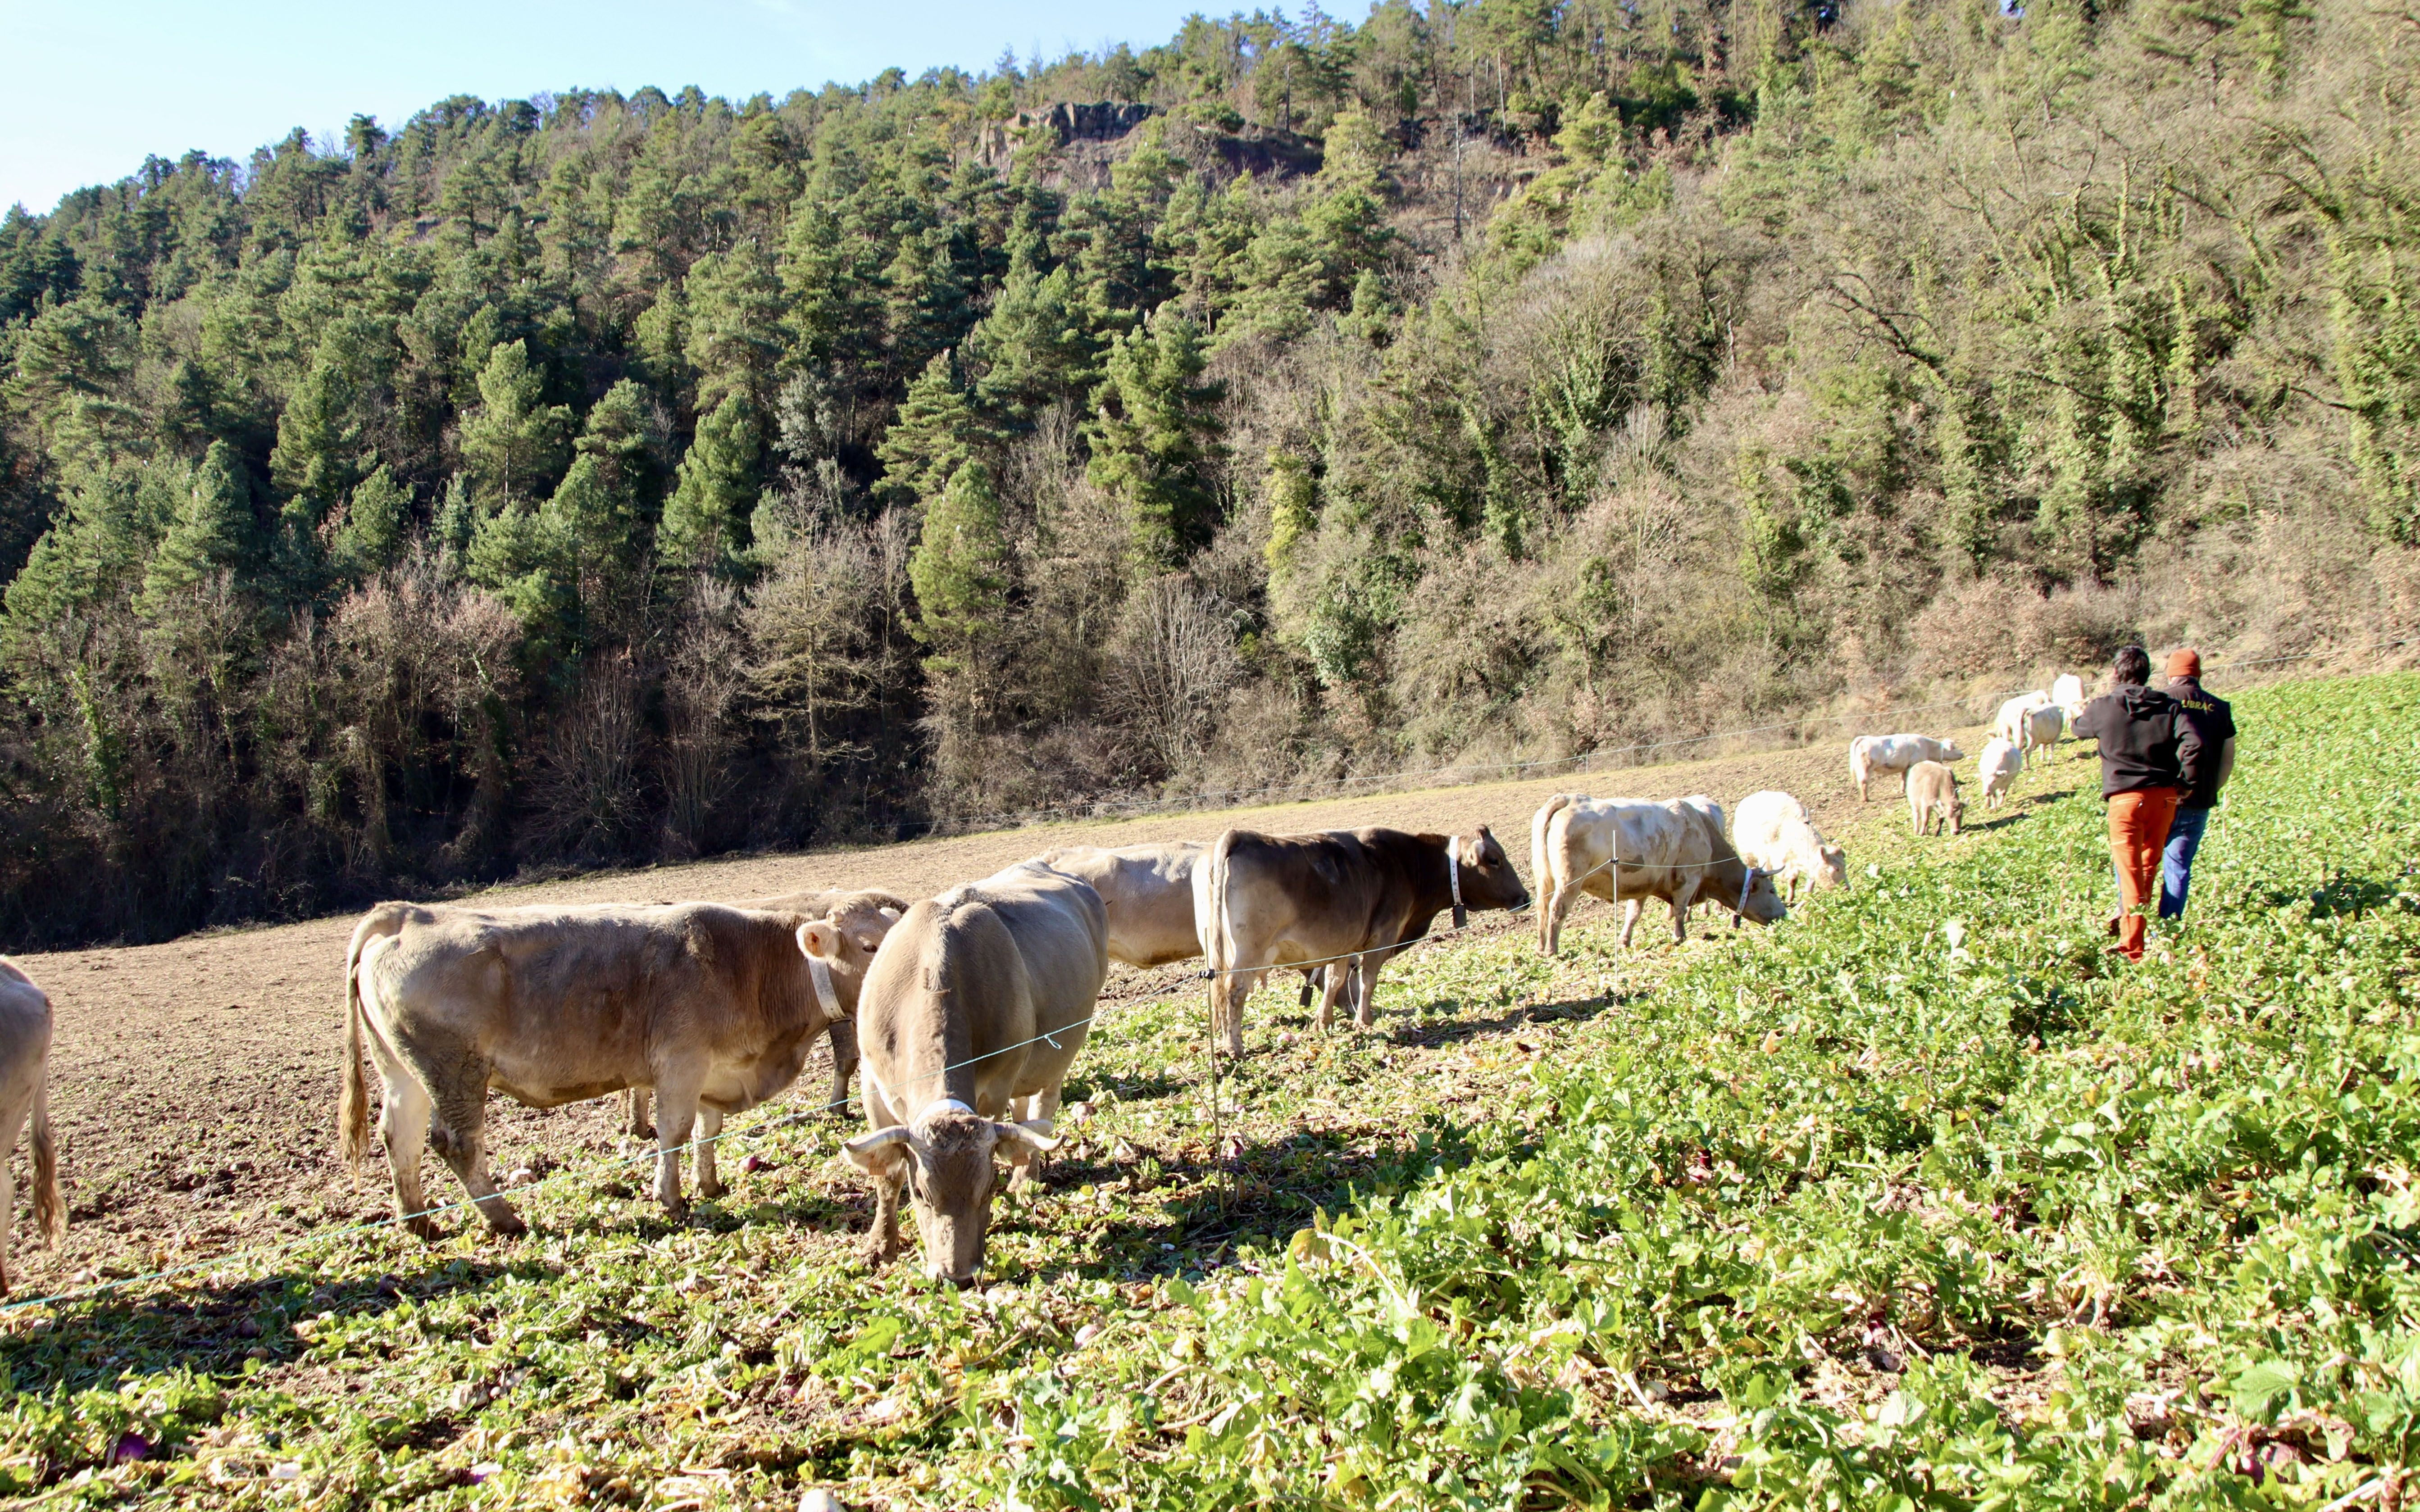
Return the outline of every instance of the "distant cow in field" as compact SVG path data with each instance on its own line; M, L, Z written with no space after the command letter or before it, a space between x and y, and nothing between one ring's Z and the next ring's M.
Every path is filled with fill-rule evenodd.
M2052 704L2052 696L2048 691L2035 690L2012 696L2001 704L1995 716L1993 728L1995 735L2006 739L2012 745L2023 747L2027 717L2036 710Z
M1711 800L1595 799L1579 795L1556 795L1532 816L1532 860L1543 901L1539 919L1541 949L1551 956L1559 949L1560 926L1569 909L1582 892L1626 907L1621 943L1630 945L1645 898L1664 898L1670 904L1675 942L1686 939L1688 910L1700 898L1718 903L1738 917L1771 924L1788 913L1771 874L1745 861L1723 833Z
M899 1250L898 1198L903 1184L912 1200L928 1273L937 1279L964 1283L982 1267L999 1162L1013 1165L1015 1182L1029 1180L1032 1158L1054 1149L1053 1123L1063 1079L1083 1043L1108 968L1108 919L1099 896L1089 884L1028 862L916 904L901 920L866 976L858 1016L870 1133L843 1147L845 1159L876 1180L876 1205L869 1258L886 1262Z
M35 1226L54 1249L63 1241L68 1218L59 1181L55 1141L48 1112L47 1075L54 1016L49 999L13 962L0 956L0 1295L6 1292L16 1195L12 1158L20 1135L30 1119L32 1196Z
M2054 752L2066 728L2066 715L2056 704L2045 703L2028 711L2021 724L2014 743L2020 751L2029 755L2040 751L2046 757Z
M1978 775L1982 784L1982 793L1987 809L1997 810L2011 789L2014 779L2022 771L2025 758L2022 750L2004 737L1995 735L1984 747L1978 758Z
M1521 907L1529 897L1508 856L1486 825L1464 835L1417 834L1377 827L1283 836L1232 829L1219 839L1197 877L1196 906L1212 969L1212 1032L1224 1034L1230 1054L1242 1054L1242 1008L1251 992L1273 967L1327 962L1317 1023L1326 1028L1346 988L1354 989L1356 1024L1371 1026L1379 970L1402 947L1426 935L1437 913L1474 910Z
M1850 742L1848 770L1862 801L1869 801L1869 782L1881 772L1904 772L1921 761L1950 762L1963 759L1956 742L1910 733L1884 736L1863 735Z
M2086 688L2081 678L2071 673L2064 673L2055 679L2050 693L2051 702L2061 710L2068 725L2071 728L2074 721L2082 713L2086 702Z
M827 918L696 903L629 907L476 909L390 902L368 911L355 930L345 963L347 1046L339 1119L343 1158L357 1167L369 1144L368 1101L362 1057L365 1039L383 1082L382 1137L399 1214L416 1233L433 1235L419 1178L424 1137L435 1145L497 1232L518 1234L524 1227L488 1173L483 1128L489 1088L544 1108L645 1086L656 1092L659 1155L654 1195L674 1215L684 1213L678 1162L702 1117L707 1142L698 1145L698 1190L710 1197L723 1190L712 1156L722 1116L774 1097L796 1079L815 1039L854 1011L860 985L891 919L876 905L845 904Z
M1906 791L1914 829L1919 836L1931 833L1936 823L1950 836L1960 833L1964 806L1959 793L1955 774L1945 764L1931 761L1919 763L1908 771Z
M1785 902L1794 903L1802 882L1811 890L1847 884L1846 855L1840 846L1829 843L1809 819L1803 803L1786 792L1768 790L1748 795L1739 804L1732 828L1734 847L1745 861L1770 875L1785 888Z
M857 944L869 961L881 937L881 931L870 929L875 920L861 917L869 910L884 916L884 927L897 919L909 905L906 900L881 890L830 888L728 903L725 906L765 912L792 913L814 918L831 918L836 912L847 914L845 923L857 931ZM830 1090L826 1111L846 1112L850 1085L860 1059L852 1019L833 1019L826 1033L832 1065ZM649 1112L650 1093L644 1086L629 1088L623 1093L626 1132L634 1138L651 1138L656 1133ZM708 1112L709 1122L720 1118Z

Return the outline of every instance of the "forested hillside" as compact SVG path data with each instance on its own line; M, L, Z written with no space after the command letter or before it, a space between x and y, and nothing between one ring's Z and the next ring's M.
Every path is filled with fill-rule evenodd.
M1388 2L1362 20L1195 19L1167 46L727 102L690 90L446 100L392 131L357 117L340 144L293 135L241 164L189 154L0 224L0 937L140 936L521 871L833 839L1038 802L1267 781L1475 754L1562 753L1892 687L2092 656L2136 634L2253 655L2395 634L2420 601L2420 142L2413 141L2420 13L2335 0L2055 5L1734 0Z

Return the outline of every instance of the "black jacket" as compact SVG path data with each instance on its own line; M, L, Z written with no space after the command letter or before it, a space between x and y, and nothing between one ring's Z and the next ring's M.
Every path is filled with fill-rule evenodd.
M2166 693L2178 703L2181 724L2189 728L2197 748L2197 759L2183 770L2185 791L2178 803L2180 810L2209 809L2215 803L2219 791L2223 752L2237 733L2228 703L2205 691L2195 679L2170 679Z
M2077 737L2098 739L2102 771L2102 796L2163 787L2187 789L2189 765L2197 776L2201 754L2198 735L2183 718L2180 707L2166 693L2138 685L2125 685L2089 702L2073 725Z

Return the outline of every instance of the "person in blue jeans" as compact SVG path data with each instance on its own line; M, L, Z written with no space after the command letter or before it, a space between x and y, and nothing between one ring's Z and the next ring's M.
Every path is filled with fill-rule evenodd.
M2193 864L2212 808L2231 773L2234 762L2236 729L2228 703L2206 692L2200 686L2200 664L2196 650L2183 648L2171 652L2165 660L2166 691L2180 707L2181 720L2193 727L2204 750L2217 753L2214 759L2199 763L2198 779L2180 795L2163 853L2162 884L2158 913L2162 918L2180 918L2186 909Z

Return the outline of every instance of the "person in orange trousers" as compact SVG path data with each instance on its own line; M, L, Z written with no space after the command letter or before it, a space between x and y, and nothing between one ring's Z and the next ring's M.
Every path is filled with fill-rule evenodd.
M2112 662L2111 691L2091 702L2074 722L2075 734L2099 741L2111 849L2119 893L2120 912L2111 922L2118 951L2132 962L2143 959L2149 911L2158 904L2163 853L2180 797L2198 782L2203 754L2201 739L2174 699L2148 687L2149 657L2144 647L2134 644L2119 651Z

